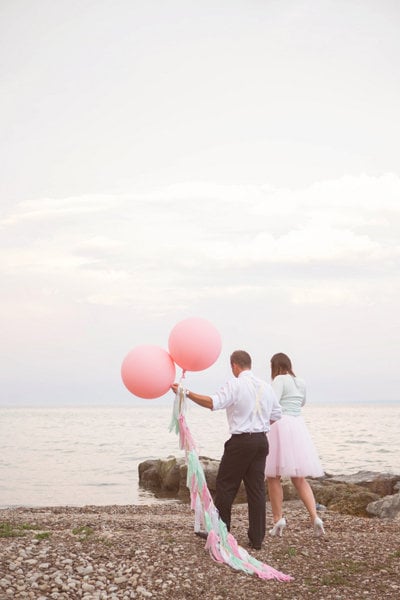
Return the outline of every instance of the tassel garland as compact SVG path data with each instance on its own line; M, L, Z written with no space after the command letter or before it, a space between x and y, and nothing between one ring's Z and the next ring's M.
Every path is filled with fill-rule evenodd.
M285 582L292 581L293 577L287 575L252 557L243 547L239 546L235 538L228 531L224 522L220 519L207 485L204 470L199 460L197 448L184 416L186 399L185 394L185 389L180 385L176 394L171 422L169 430L174 430L179 436L179 443L180 449L184 450L187 464L187 486L190 492L190 505L194 513L194 531L198 532L202 530L207 532L207 538L205 546L213 560L219 563L224 563L237 570L256 575L262 579L269 580L273 579Z

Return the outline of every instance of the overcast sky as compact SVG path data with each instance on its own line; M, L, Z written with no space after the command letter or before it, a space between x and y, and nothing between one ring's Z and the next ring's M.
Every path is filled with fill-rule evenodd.
M188 386L201 393L211 393L229 376L229 354L240 347L251 352L256 374L269 377L269 357L280 350L292 356L295 370L307 380L309 402L398 401L400 254L400 35L400 6L396 0L273 0L108 0L3 0L0 5L0 163L1 405L133 404L138 401L123 387L119 368L128 351L141 344L155 344L166 348L170 331L177 322L193 315L209 319L219 330L224 345L218 362L205 372L187 375Z

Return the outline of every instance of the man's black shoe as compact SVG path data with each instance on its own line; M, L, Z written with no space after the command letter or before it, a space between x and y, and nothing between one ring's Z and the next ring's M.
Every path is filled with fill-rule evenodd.
M258 551L259 550L261 550L261 545L254 545L250 540L248 545L250 549Z
M207 540L208 536L208 533L203 531L195 531L195 535L196 535L201 538Z

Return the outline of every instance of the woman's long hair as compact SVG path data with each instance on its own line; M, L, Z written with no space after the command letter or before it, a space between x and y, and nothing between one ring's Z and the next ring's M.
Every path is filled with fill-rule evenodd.
M286 374L291 374L292 376L296 376L292 369L291 359L284 353L276 353L271 359L271 379L273 380L277 375Z

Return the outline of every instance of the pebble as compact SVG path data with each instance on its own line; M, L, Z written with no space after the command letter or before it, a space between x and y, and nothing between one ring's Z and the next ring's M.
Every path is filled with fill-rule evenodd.
M322 544L307 536L307 524L302 507L292 519L284 540L269 540L267 545L269 563L295 575L295 582L289 586L278 583L262 582L249 575L233 573L228 567L214 563L191 533L192 521L185 508L166 507L123 507L107 508L85 507L80 509L64 508L58 510L48 509L46 515L38 509L23 509L0 511L14 515L15 522L32 522L32 513L41 529L52 532L51 537L38 543L33 539L37 530L15 539L0 539L0 599L25 600L141 600L148 598L172 598L182 600L199 590L199 596L205 600L226 598L225 592L234 580L238 582L238 598L308 598L324 597L328 600L348 600L346 588L320 586L321 572L330 573L334 559L343 571L347 561L363 564L364 556L375 556L378 546L382 561L378 567L372 560L369 570L349 574L349 579L354 581L352 600L368 596L381 599L399 597L399 585L396 577L399 525L393 522L388 527L383 521L378 528L371 520L366 520L354 531L349 525L351 517L337 517L328 511L325 515L327 535ZM78 541L71 531L78 526L90 526L96 531L88 540ZM284 553L285 543L298 549L295 557ZM102 530L105 525L114 532L105 544ZM173 535L178 539L177 543L165 542ZM381 590L385 589L385 594L375 593L374 584ZM306 595L310 589L315 589L317 595ZM360 544L353 543L353 535L358 536ZM152 527L143 527L143 522L152 523ZM247 524L247 514L242 523ZM243 537L247 536L243 525ZM375 541L377 534L380 546Z
M146 597L151 597L153 596L152 592L149 591L145 588L141 586L138 586L137 588L137 592L143 596Z

